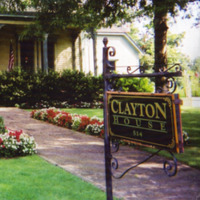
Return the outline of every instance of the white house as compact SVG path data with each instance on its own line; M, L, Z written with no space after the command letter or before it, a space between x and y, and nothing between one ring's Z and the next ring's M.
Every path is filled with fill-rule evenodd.
M24 12L26 13L8 14L0 14L0 55L1 59L0 66L0 70L7 70L10 56L11 48L14 56L13 67L18 66L25 70L35 72L39 70L47 71L50 69L57 71L61 71L65 69L79 70L88 73L90 72L94 74L94 65L93 40L86 37L86 33L74 28L63 30L57 30L53 33L49 34L47 32L43 41L42 41L35 37L26 39L21 38L21 34L26 27L34 22L35 18L35 13L31 12ZM125 27L120 28L116 27L113 27L109 29L101 29L97 31L96 40L96 57L97 75L102 74L102 60L103 38L107 37L109 42L108 45L116 48L116 56L109 59L116 60L116 70L121 73L126 73L126 67L122 66L139 66L139 55L143 53L138 46L137 46L127 33L127 28Z
M116 51L116 55L114 57L110 57L110 60L116 61L116 71L119 73L127 73L127 66L131 66L135 68L136 69L139 65L139 56L144 53L142 51L127 33L127 28L122 27L122 28L115 27L113 28L101 29L97 31L96 38L96 44L97 73L98 75L102 73L103 67L102 60L103 38L106 37L108 38L108 46L110 46L114 47ZM82 33L82 59L83 69L86 73L90 72L94 73L94 65L93 44L93 40L88 38L87 38L86 34Z

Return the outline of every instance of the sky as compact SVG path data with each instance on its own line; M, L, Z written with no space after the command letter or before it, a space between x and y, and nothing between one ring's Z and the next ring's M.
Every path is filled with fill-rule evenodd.
M200 57L200 24L198 27L193 25L195 21L194 18L190 19L182 19L181 16L176 19L178 23L174 23L169 29L170 32L178 34L179 33L185 32L185 37L183 41L182 47L180 48L181 52L188 56L193 60L198 57Z
M197 26L199 27L195 26L194 25L196 21L195 18L196 17L198 16L197 12L199 12L199 8L198 5L194 5L194 4L188 8L189 12L191 12L194 17L192 17L189 19L182 19L186 14L182 11L180 11L176 17L169 20L168 23L169 28L168 31L172 33L177 34L185 32L185 37L184 37L182 45L179 47L181 52L190 57L191 60L193 60L198 57L200 57L200 24ZM143 23L140 22L135 21L136 27L138 27L142 29ZM145 25L147 23L145 22L144 22Z

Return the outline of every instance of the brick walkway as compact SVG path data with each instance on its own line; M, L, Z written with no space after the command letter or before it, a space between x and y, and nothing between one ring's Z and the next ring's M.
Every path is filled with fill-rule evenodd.
M90 136L43 122L30 118L30 113L16 108L0 108L0 116L3 116L6 126L12 129L22 129L27 133L34 136L38 146L38 154L48 161L57 165L91 183L104 190L105 190L104 163L104 152L103 141L102 139ZM200 199L200 171L179 163L178 166L178 172L176 176L170 178L166 176L163 170L163 164L164 158L156 156L154 158L131 171L131 172L122 179L118 180L113 179L113 185L114 195L125 200L183 200L195 200ZM132 148L122 146L116 156L122 166L134 164L148 156L149 154Z

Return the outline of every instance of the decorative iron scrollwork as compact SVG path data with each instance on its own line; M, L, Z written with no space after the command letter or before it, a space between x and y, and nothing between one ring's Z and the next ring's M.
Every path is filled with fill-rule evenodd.
M112 140L112 153L114 153L118 152L119 148L119 141L117 140Z
M170 94L174 93L177 87L177 84L174 78L172 77L168 77L167 80L167 84L168 82L167 87L169 90L168 94L169 93L172 93Z
M115 80L110 80L108 83L107 90L110 91L114 91Z
M174 64L170 67L169 67L163 72L167 72L173 68L175 68L176 73L177 72L181 72L182 71L182 67L181 67L180 63L176 63Z
M107 87L108 91L113 91L114 89L113 88L113 84L111 83L109 84L108 85L108 89Z
M112 169L117 170L119 165L118 164L118 160L114 157L112 157L111 162Z
M177 160L173 153L171 152L169 152L173 158L173 160L169 161L164 161L163 168L166 174L170 177L175 176L177 172Z
M167 175L167 176L171 177L176 175L177 171L177 160L173 153L172 152L168 152L172 155L173 159L173 160L168 161L164 161L163 168L165 172ZM146 162L156 155L161 151L162 151L161 149L157 151L146 158L140 162L130 167L123 172L119 175L115 175L112 171L112 174L113 178L118 179L120 179L126 175L129 171ZM116 158L112 156L111 161L111 165L113 170L117 170L119 168L119 164L117 158Z
M127 73L129 74L133 74L139 70L140 74L146 73L145 72L145 67L144 66L140 66L135 69L135 67L136 66L128 66L127 69ZM132 69L133 67L134 69Z
M114 57L116 54L116 49L114 47L110 46L109 46L107 50L108 50L109 56Z

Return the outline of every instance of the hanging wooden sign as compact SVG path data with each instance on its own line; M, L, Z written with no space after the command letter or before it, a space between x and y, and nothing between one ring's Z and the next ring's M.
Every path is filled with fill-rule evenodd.
M107 92L108 105L108 127L109 135L114 138L124 139L124 140L136 143L153 146L161 149L165 149L181 153L183 152L182 126L181 122L180 107L180 102L178 94L162 94L140 93L114 92Z

